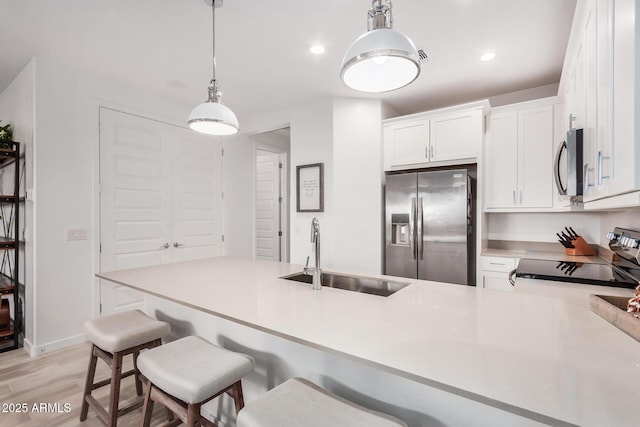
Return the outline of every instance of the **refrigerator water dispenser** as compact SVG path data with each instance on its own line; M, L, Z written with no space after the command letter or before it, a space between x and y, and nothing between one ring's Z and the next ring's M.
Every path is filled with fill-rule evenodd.
M392 229L391 244L397 246L410 246L410 214L392 214Z

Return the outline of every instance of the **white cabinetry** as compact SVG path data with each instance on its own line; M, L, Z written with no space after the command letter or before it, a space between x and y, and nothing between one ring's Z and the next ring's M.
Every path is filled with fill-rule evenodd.
M584 161L583 165L585 209L605 209L637 205L640 194L630 195L640 190L640 148L638 141L640 134L640 92L640 75L636 66L640 57L640 31L639 20L640 12L638 2L633 0L586 0L578 2L564 64L559 93L563 95L568 115L572 114L577 119L572 123L575 127L584 129Z
M399 120L384 126L385 170L398 166L412 166L430 161L430 134L429 130L430 122L428 118L424 117L412 117L411 119L403 120Z
M453 164L475 163L484 132L484 112L489 103L485 101L385 120L383 124L384 128L384 170L396 170Z
M492 109L487 130L487 139L483 169L486 210L516 209L521 210L529 209L538 210L542 208L549 209L553 208L553 158L554 136L554 105L559 100L555 97Z
M482 268L481 272L482 280L482 287L486 289L508 291L512 291L513 287L509 281L509 272L516 268L518 262L518 258L487 256L481 256L481 264Z

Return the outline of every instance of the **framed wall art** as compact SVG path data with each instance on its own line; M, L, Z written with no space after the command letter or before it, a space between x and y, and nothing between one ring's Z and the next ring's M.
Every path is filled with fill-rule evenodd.
M315 164L301 165L296 167L297 206L297 212L323 212L323 163L317 163Z

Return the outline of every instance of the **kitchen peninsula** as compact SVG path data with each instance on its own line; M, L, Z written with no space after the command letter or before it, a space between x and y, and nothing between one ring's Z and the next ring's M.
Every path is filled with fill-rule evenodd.
M407 279L411 284L387 298L331 288L315 291L308 285L279 278L302 270L303 266L235 257L220 257L103 273L96 276L149 294L146 311L171 322L175 334L209 333L205 338L229 348L253 354L263 375L250 377L247 389L247 400L286 379L273 376L302 375L351 399L404 419L410 425L611 425L622 426L635 424L640 397L640 344L589 310L588 293L631 296L631 290L590 286L546 295L544 291L501 292L471 287ZM291 345L302 352L298 361L291 351Z

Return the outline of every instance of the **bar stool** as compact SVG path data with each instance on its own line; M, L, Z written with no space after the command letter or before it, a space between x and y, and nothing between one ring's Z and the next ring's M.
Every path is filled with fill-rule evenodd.
M241 378L253 370L255 361L250 356L230 351L214 345L199 337L189 336L142 353L138 360L138 367L143 375L149 380L146 390L143 411L144 415L143 426L148 427L150 424L154 401L162 404L176 415L188 426L201 425L215 426L216 425L200 415L200 409L203 404L226 392L234 399L236 413L244 407L244 401L241 383Z
M398 419L382 413L369 410L337 396L302 378L293 378L279 385L249 404L237 416L237 427L322 427L329 426L352 427L407 427L405 423Z
M170 325L166 322L155 320L147 316L139 310L133 310L110 315L85 322L84 327L85 335L92 343L89 365L84 391L80 417L81 422L87 418L89 406L93 409L101 420L110 427L116 427L118 417L142 406L142 398L135 402L123 408L119 408L120 387L121 379L133 375L135 376L136 394L142 396L142 386L137 365L137 359L141 350L161 346L161 338L170 333ZM102 407L92 394L92 390L111 384L108 410ZM98 357L111 367L111 377L98 382L94 382L97 362ZM123 357L130 354L133 358L133 369L122 373Z

